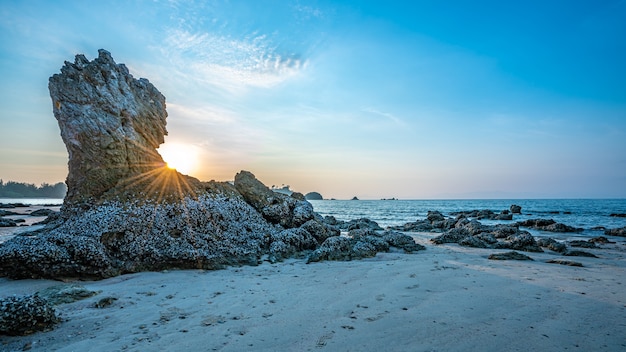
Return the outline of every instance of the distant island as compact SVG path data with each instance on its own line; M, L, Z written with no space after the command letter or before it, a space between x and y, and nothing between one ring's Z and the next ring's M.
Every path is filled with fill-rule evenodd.
M283 194L290 196L295 192L291 190L289 185L283 185L280 187L273 185L270 189L275 192ZM316 192L309 192L304 196L306 200L322 200L324 199L322 195L320 193Z
M305 199L310 200L322 200L324 199L322 195L320 193L316 192L310 192L305 195Z
M67 186L62 182L54 184L42 183L39 187L33 184L11 181L5 182L0 179L0 198L64 198L67 191Z

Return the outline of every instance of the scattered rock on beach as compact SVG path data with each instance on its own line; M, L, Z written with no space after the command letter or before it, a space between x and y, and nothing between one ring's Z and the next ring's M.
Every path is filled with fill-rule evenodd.
M588 257L597 258L597 256L591 253L585 251L575 250L569 250L562 254L565 256L573 256Z
M594 242L582 240L573 240L568 243L571 247L588 248L598 248L598 247Z
M567 247L564 243L558 242L555 239L551 238L541 238L537 240L537 244L542 247L544 247L556 252L561 253L563 253L567 251Z
M592 243L609 244L613 244L617 242L611 241L610 240L603 236L599 236L592 238L588 241Z
M46 216L46 217L56 213L58 213L50 209L44 208L30 212L32 213L28 214L31 216Z
M53 305L72 303L73 302L91 297L98 294L100 292L89 290L82 286L74 284L67 284L65 285L58 285L49 287L37 293L39 297L43 298Z
M571 227L571 226L556 222L552 219L531 219L523 221L517 222L517 225L521 227L526 227L539 230L553 232L580 232L584 229L580 228Z
M9 335L26 335L31 334L37 331L45 331L51 329L54 325L60 321L52 305L44 299L36 295L28 295L26 296L11 296L0 299L0 334Z
M425 247L416 243L412 237L408 235L393 231L387 231L380 233L370 229L357 229L350 232L350 237L338 236L330 237L318 248L310 254L307 261L308 263L329 260L350 260L371 257L375 256L377 252L388 251L390 247L395 247L403 250L407 253L411 253L425 249Z
M532 252L541 252L543 251L534 238L529 232L521 230L515 225L484 225L474 219L470 221L458 221L455 228L449 230L441 235L431 239L434 244L455 243L464 246L480 248L493 248L518 250Z
M583 267L582 263L577 262L573 261L566 260L560 259L552 259L545 262L548 263L564 265L569 266Z
M497 253L489 255L488 259L493 260L533 260L532 258L528 256L515 251L511 251L509 252L501 253Z
M16 221L12 219L2 218L0 216L0 227L13 227L17 226L17 222Z
M625 227L619 228L609 229L605 230L605 235L611 236L615 236L626 237L626 225Z
M0 209L0 217L4 216L19 215L19 214L14 212Z

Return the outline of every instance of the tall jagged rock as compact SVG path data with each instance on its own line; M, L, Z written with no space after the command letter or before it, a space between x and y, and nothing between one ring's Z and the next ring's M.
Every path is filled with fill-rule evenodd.
M61 131L61 135L69 154L69 173L67 179L68 191L65 201L68 206L96 198L116 186L119 182L164 166L164 161L156 150L163 141L166 134L166 119L167 115L164 96L145 78L135 79L129 72L124 64L116 64L108 51L101 49L97 58L92 61L87 60L84 55L76 55L74 63L65 62L60 74L54 74L49 80L49 90L53 105L53 112Z

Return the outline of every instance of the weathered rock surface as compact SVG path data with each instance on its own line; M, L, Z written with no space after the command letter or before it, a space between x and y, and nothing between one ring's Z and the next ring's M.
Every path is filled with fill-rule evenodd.
M101 49L97 58L92 61L87 60L84 55L77 55L73 64L66 61L59 74L54 74L50 79L48 85L52 102L54 115L58 122L63 140L69 153L69 173L67 179L68 192L65 199L66 206L98 199L106 192L113 188L121 181L150 172L164 165L163 160L156 150L163 141L166 134L166 120L165 97L146 79L134 79L124 64L116 64L108 51Z
M133 78L124 65L115 63L107 51L100 49L98 58L90 62L82 55L77 55L74 63L66 62L60 73L50 78L49 86L54 112L69 154L68 191L60 214L50 216L44 229L22 234L0 244L0 276L15 278L66 278L99 279L130 272L179 268L219 269L229 265L256 265L263 260L277 261L290 256L305 256L321 248L331 249L344 242L338 227L326 222L298 192L290 196L273 192L248 171L242 171L236 175L234 185L226 182L202 182L167 168L156 150L165 135L165 99L148 80ZM412 251L418 247L409 235L388 234L380 238L351 242L349 255L325 255L332 259L368 257L388 248L379 244L384 243ZM348 224L349 228L381 228L374 222L360 220Z
M522 208L521 206L514 204L510 206L510 212L514 214L521 214Z
M11 296L0 299L0 334L9 335L26 335L31 334L37 331L43 331L51 329L54 325L60 321L52 305L44 299L36 295L28 295L26 296Z

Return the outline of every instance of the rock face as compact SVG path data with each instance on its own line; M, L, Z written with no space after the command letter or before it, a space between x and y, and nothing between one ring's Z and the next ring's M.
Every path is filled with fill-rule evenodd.
M69 173L67 178L68 192L65 199L67 206L99 197L125 179L140 175L163 166L163 160L156 150L164 140L166 120L165 98L147 79L134 79L124 64L116 64L108 51L100 49L98 58L88 62L84 55L77 55L73 64L66 61L59 74L53 75L49 80L49 89L53 107L53 112L61 131L61 135L69 154Z
M74 64L66 62L60 73L50 78L49 86L54 110L69 156L68 192L60 215L50 217L44 229L22 234L0 244L0 277L64 279L68 278L99 279L131 272L177 268L219 269L229 265L256 265L263 260L276 261L292 256L308 256L327 243L342 242L339 228L327 223L299 193L288 195L273 192L250 172L242 171L236 175L234 185L226 182L202 182L166 168L156 149L163 140L165 132L165 98L145 79L134 80L124 65L115 63L107 51L100 49L98 58L90 62L82 55L77 55ZM343 258L351 259L370 256L393 245L413 252L417 244L408 236L388 234L373 242L386 244L377 247L364 240L351 247L355 252ZM316 256L316 260L340 259L340 256Z

